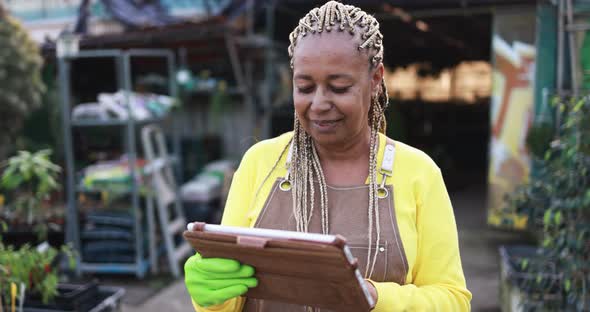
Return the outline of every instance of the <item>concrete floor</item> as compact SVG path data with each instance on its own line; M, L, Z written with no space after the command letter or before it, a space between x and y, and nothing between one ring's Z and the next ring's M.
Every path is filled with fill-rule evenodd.
M514 244L526 241L527 238L520 233L513 233L491 229L487 227L486 222L485 188L481 186L464 189L458 192L451 193L458 228L460 248L464 273L466 277L468 289L472 292L473 298L471 303L473 311L489 312L494 311L500 311L499 294L499 258L498 249L499 245Z
M189 312L194 311L187 291L182 280L178 280L140 305L130 305L124 304L122 308L122 312L182 312L186 311Z
M459 235L464 272L467 280L467 285L473 294L472 311L480 311L485 312L500 311L498 284L499 271L498 258L498 245L515 243L522 239L522 235L515 233L509 233L488 229L486 225L485 193L485 186L475 186L451 193L451 197L454 207L459 231ZM182 279L173 282L167 287L158 292L141 304L133 305L125 304L122 311L129 312L192 311L189 297L184 287Z

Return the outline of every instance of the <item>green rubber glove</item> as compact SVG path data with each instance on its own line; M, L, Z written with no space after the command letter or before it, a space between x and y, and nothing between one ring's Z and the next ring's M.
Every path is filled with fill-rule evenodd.
M184 266L185 274L185 284L192 299L199 305L205 307L220 304L227 300L241 295L247 292L248 288L257 287L258 281L254 276L254 268L248 265L241 264L237 261L232 259L216 258L203 258L197 253L186 261Z

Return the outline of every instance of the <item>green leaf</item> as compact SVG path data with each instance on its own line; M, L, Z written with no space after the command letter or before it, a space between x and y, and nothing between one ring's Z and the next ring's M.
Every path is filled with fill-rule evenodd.
M562 213L561 211L557 211L555 215L554 220L556 225L560 225L562 220Z
M51 154L52 154L52 150L50 149L44 149L35 153L35 157L43 158L48 159Z
M569 292L571 288L571 280L567 279L566 278L564 287L566 292Z
M47 180L47 182L48 186L52 189L56 189L60 187L59 186L55 179L53 177L49 177Z
M18 153L18 157L25 158L29 158L31 156L31 152L24 150L19 150Z
M6 177L2 179L2 186L7 189L11 190L14 189L20 185L23 181L23 177L19 175L15 175L15 176Z
M20 174L21 174L25 181L27 181L31 179L32 175L32 170L31 172L32 167L30 163L21 163L19 167Z
M15 172L17 168L14 166L8 166L10 167L6 167L8 168L3 172L2 177L9 176L13 175Z
M550 209L549 209L545 211L543 218L543 222L545 226L549 226L551 221L552 214L552 210Z
M572 110L574 113L577 112L579 112L581 108L582 108L584 104L584 100L582 99L578 101L575 105Z
M51 163L49 160L41 157L34 157L33 159L33 163L43 168L44 169L46 169L50 167Z
M49 171L57 172L61 172L61 167L60 167L55 164L51 162L49 158L45 156L43 157L37 157L37 154L33 159L33 163L34 163L40 167Z
M559 96L555 96L551 99L550 104L553 107L555 107L560 103L560 99L561 100Z
M549 238L545 238L542 243L542 247L547 248L551 245L551 239Z
M49 177L49 172L43 168L41 167L34 167L33 170L39 179L43 180L45 178Z
M13 156L15 157L11 157L8 161L8 165L14 167L18 167L18 166L22 161L22 159L18 156Z
M526 270L528 266L529 262L529 260L527 259L523 259L521 262L521 268L522 270Z

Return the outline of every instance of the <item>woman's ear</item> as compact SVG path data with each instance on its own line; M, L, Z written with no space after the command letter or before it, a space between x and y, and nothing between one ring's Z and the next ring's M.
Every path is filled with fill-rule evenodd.
M384 74L384 67L383 63L379 63L372 71L371 84L371 89L373 94L374 94L378 93L379 89L381 86L381 82L383 78Z

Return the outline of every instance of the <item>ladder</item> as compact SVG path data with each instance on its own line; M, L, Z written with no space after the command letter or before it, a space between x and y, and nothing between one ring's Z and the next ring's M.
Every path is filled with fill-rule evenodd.
M192 251L192 247L187 242L182 239L182 233L186 227L186 222L176 183L173 174L172 166L175 162L175 158L169 156L166 145L163 132L157 125L146 125L141 131L142 143L145 157L148 162L145 169L151 188L146 197L148 208L153 206L156 203L161 232L164 243L170 269L174 277L180 277L179 262L189 256ZM150 242L150 248L155 248L154 242ZM156 260L151 259L153 263Z

